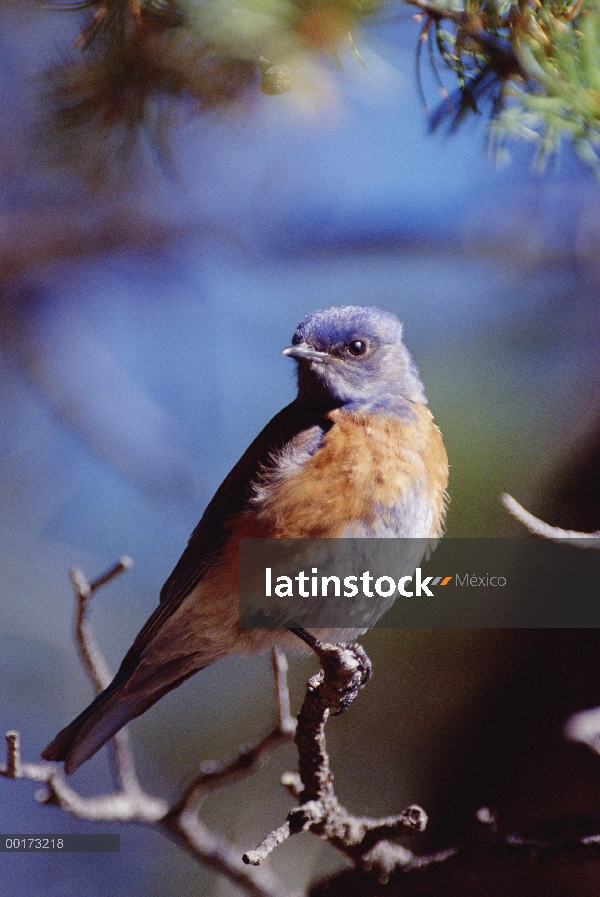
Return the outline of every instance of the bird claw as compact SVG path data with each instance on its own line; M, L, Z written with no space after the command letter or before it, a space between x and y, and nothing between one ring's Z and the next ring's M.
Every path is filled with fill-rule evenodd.
M310 646L321 662L322 670L309 680L309 689L313 690L319 687L325 687L330 692L333 704L336 708L331 711L333 715L340 715L351 705L372 674L372 664L364 648L359 643L331 644L323 642L311 633L301 628L289 629Z
M337 645L325 645L319 655L324 671L324 682L329 691L334 693L336 709L331 709L332 715L340 715L346 711L355 700L360 690L369 679L372 673L372 664L363 647L357 643Z
M372 663L370 659L362 645L358 643L352 643L354 644L344 646L346 647L354 652L359 664L359 668L361 672L362 676L360 687L364 687L371 677L373 670Z

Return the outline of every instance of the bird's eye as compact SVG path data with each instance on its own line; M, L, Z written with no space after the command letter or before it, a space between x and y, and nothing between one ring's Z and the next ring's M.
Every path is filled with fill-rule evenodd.
M292 338L292 345L297 345L301 342L301 338L298 333L294 333L293 337Z
M350 354L356 357L364 355L366 352L368 347L367 344L364 340L353 340L347 345L347 349Z

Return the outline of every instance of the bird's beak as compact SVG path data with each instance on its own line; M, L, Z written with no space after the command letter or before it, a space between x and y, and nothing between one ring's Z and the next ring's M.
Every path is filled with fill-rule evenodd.
M316 362L330 361L330 356L325 352L321 352L317 350L305 343L301 343L297 345L290 346L283 350L281 354L300 360L306 360Z

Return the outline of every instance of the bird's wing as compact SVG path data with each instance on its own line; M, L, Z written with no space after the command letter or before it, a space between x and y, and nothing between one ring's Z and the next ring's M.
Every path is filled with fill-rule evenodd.
M158 649L158 656L152 656L152 644L173 615L204 576L232 536L229 522L239 516L252 495L256 483L285 448L301 457L308 457L320 444L326 422L319 423L319 415L294 401L276 415L253 442L216 492L194 532L182 556L162 590L160 603L137 636L110 685L68 726L59 733L43 752L44 759L64 760L66 772L72 772L128 721L144 712L161 697L203 666L213 662L219 656L205 657L203 664L196 653L187 653L183 644L170 658Z
M136 666L144 649L200 581L226 543L231 534L227 526L228 521L242 510L251 496L253 488L272 457L288 445L309 443L313 451L323 433L323 423L316 412L295 401L276 414L251 444L217 490L192 534L184 552L161 590L160 603L141 630L127 653L115 678L120 679Z

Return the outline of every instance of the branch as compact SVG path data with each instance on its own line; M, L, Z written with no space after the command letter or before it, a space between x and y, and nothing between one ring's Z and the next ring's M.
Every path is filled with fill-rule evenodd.
M600 548L600 531L585 533L563 529L549 525L533 515L524 508L509 494L503 494L501 498L504 505L511 515L521 523L533 534L557 542L566 542L581 548Z
M412 853L391 840L410 831L423 831L428 817L420 807L410 806L398 815L379 819L353 815L339 803L334 791L324 731L329 715L342 713L353 700L370 675L371 669L370 661L360 645L331 645L323 643L303 630L294 630L318 655L323 668L309 680L305 699L299 715L295 739L299 755L299 774L286 774L281 781L299 800L299 806L292 810L283 824L269 834L255 850L247 852L243 858L246 863L257 866L263 862L277 846L295 834L309 830L337 847L361 869L376 871L380 880L385 882L396 868L410 861Z
M499 832L494 814L484 807L476 815L477 824L472 838L458 846L449 846L427 855L416 855L395 841L405 833L423 831L427 822L426 813L417 805L409 806L400 815L377 819L354 815L340 804L335 794L325 739L325 725L331 713L338 713L348 707L370 674L370 662L360 645L342 646L325 645L303 630L297 630L297 634L315 650L323 668L309 680L306 696L299 715L295 740L299 754L299 773L286 773L281 781L300 804L289 813L284 823L269 833L256 849L245 853L244 862L258 866L282 843L295 834L309 831L328 841L353 861L355 871L346 871L315 887L311 893L344 896L350 893L372 894L377 889L363 873L374 872L381 883L389 883L390 895L415 895L444 893L445 896L490 893L490 882L503 878L506 869L517 869L517 877L538 864L600 861L600 815L572 817L513 832ZM600 712L589 711L587 740L597 739L596 749L600 749ZM532 516L520 509L527 519Z
M421 808L413 804L397 815L380 818L353 815L337 800L326 746L325 726L331 714L339 714L349 707L370 676L371 662L360 645L327 645L302 629L294 631L316 651L323 669L311 677L297 723L290 714L286 657L275 648L272 654L278 722L271 732L255 743L241 748L230 760L203 764L200 772L172 804L144 792L137 779L133 753L127 740L114 754L119 787L113 793L85 799L67 784L61 769L52 763L30 763L22 761L18 732L7 732L6 764L0 768L2 777L40 782L46 787L36 794L37 799L83 819L108 822L140 822L161 827L162 831L199 861L228 878L251 897L290 897L288 890L266 869L258 868L279 844L301 831L311 831L342 851L354 864L359 875L373 870L381 883L399 877L402 894L420 893L423 871L445 885L464 881L473 874L501 873L508 859L514 866L529 867L533 857L547 864L559 858L600 861L600 817L579 817L515 833L498 833L494 816L486 809L476 814L480 827L472 842L419 857L396 842L402 834L423 830L428 819ZM299 754L299 773L286 773L281 781L298 802L283 824L270 833L257 848L241 857L234 845L208 829L198 816L206 796L255 772L278 746L294 738ZM71 573L76 599L76 640L86 670L98 690L111 677L86 617L91 594L131 565L125 558L100 577L90 583L80 570ZM571 719L570 736L599 749L600 709ZM518 518L548 528L507 496L504 502ZM566 531L558 530L559 540L572 537ZM550 538L556 538L556 530L550 526Z
M110 568L90 583L79 568L71 568L70 577L75 592L76 606L75 640L83 666L93 684L97 695L111 683L113 677L95 640L92 629L87 619L87 603L93 592L110 581L133 565L132 559L124 555Z
M464 9L448 6L442 3L438 4L427 0L406 0L406 2L420 10L431 20L438 22L444 19L450 21L464 32L467 36L476 41L479 45L488 55L495 71L506 76L511 75L519 75L525 77L520 61L511 44L508 40L502 40L487 32L482 26L480 16L469 13Z
M485 807L477 811L475 828L469 840L427 855L413 855L404 863L400 861L385 888L386 897L478 897L482 895L510 895L516 897L545 894L549 897L563 897L586 892L586 883L597 879L597 866L583 865L600 862L600 814L556 820L513 833L498 833L495 816ZM374 885L370 877L356 870L345 870L314 885L310 897L346 897L350 894L363 897L383 893Z
M247 867L241 860L237 849L225 839L209 830L197 816L206 795L248 776L261 766L275 749L293 739L296 723L291 715L286 673L287 661L282 653L275 648L272 655L277 709L277 726L256 744L244 747L231 759L222 763L205 763L200 774L173 804L145 792L138 781L133 753L125 727L112 739L116 785L113 793L88 798L80 795L68 784L61 769L54 763L29 763L21 760L19 732L11 731L6 734L7 749L5 766L0 766L0 777L42 782L46 786L35 795L38 800L81 819L106 822L138 822L160 826L169 837L210 868L226 876L251 897L290 897L290 893L271 872ZM107 686L112 677L87 618L91 594L133 565L129 558L123 557L102 575L90 582L81 570L73 569L70 573L76 600L75 639L82 663L97 693Z
M0 776L13 779L25 779L45 784L46 788L36 793L36 798L42 803L55 806L75 817L95 821L116 821L120 822L139 821L151 823L156 822L164 816L168 809L166 801L149 796L140 790L138 794L123 791L101 796L88 798L83 797L68 785L61 769L51 762L36 763L26 762L21 760L19 732L11 731L6 734L7 750L5 766L0 766Z
M75 594L76 619L75 624L75 639L82 664L92 683L97 695L109 685L113 677L98 645L87 617L88 601L95 591L132 567L133 561L127 556L122 556L114 565L90 583L79 568L70 569L70 577ZM133 796L142 794L142 790L136 774L134 759L127 728L123 728L111 739L112 759L111 765L115 787Z
M510 494L502 494L502 501L507 510L533 534L559 543L566 542L581 548L600 549L600 531L589 533L567 530L551 526L533 515L524 508ZM568 719L564 729L565 737L572 741L585 744L596 753L600 753L600 707L577 712Z

